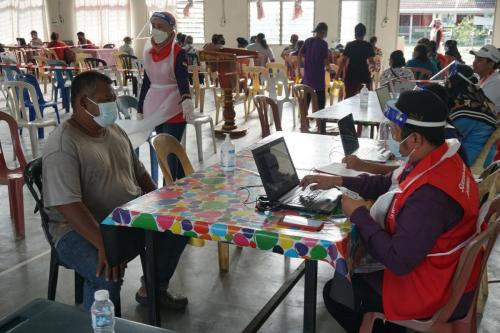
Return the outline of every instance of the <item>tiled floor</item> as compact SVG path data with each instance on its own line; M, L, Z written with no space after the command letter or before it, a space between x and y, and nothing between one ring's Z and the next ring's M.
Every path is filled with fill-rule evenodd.
M183 332L240 332L301 261L293 259L287 259L279 255L256 250L231 248L230 271L224 274L218 271L216 243L208 242L204 248L187 247L171 283L172 289L188 296L189 304L186 310L179 312L162 311L162 326ZM49 249L41 230L39 216L33 213L34 203L26 187L24 191L26 223L26 240L15 241L9 215L7 187L1 186L0 194L0 318L36 297L46 297L49 262ZM302 280L260 330L264 332L302 332L303 285ZM141 272L139 260L135 260L128 267L122 292L122 312L124 318L145 322L148 318L146 308L137 304L134 298ZM318 332L343 332L327 312L322 302L321 291L324 284L333 274L333 269L325 263L320 262L318 282L318 311L317 318ZM500 284L491 284L490 294L481 326L480 332L500 332L500 321L498 314L500 307ZM187 152L196 170L217 162L218 156L213 154L208 127L204 131L204 163L198 162L194 129L188 126ZM73 273L61 268L56 299L61 302L72 304L74 300ZM260 138L260 125L255 111L245 125L250 129L245 137L234 140L237 150L250 145ZM489 268L490 279L500 278L500 249L497 245L490 259ZM6 128L0 125L0 138L8 160L12 159L12 149ZM291 108L286 105L284 113L283 130L292 130ZM149 169L149 157L147 145L141 149L141 159ZM205 111L215 117L213 100L207 98ZM23 139L27 159L31 158L27 133L23 132ZM238 124L242 122L243 107L237 105ZM216 140L218 149L223 140ZM0 99L0 106L4 106L4 101Z

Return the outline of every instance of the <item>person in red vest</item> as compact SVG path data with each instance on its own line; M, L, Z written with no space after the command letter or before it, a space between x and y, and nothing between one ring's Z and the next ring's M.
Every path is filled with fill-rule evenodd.
M389 121L392 138L398 143L394 146L407 160L400 168L386 175L361 175L357 177L307 176L302 180L302 186L323 189L342 186L356 192L365 199L376 201L369 210L363 200L355 200L342 196L342 209L354 224L359 233L361 241L368 254L381 264L382 269L365 273L354 273L351 278L354 294L354 308L347 307L341 300L333 298L332 280L325 285L323 297L328 311L347 332L358 332L364 312L383 312L388 320L404 320L430 318L449 300L451 284L463 247L481 229L477 224L479 205L478 189L471 172L457 153L460 145L457 139L445 140L446 106L438 96L428 90L403 92L397 101L389 102L384 115ZM464 295L453 315L454 320L466 315L474 296L474 288L480 269L478 260ZM405 332L403 328L393 324L377 322L375 332Z

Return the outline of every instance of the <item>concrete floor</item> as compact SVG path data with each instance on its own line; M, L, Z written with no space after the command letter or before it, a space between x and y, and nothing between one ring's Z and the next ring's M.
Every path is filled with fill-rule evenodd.
M187 295L190 304L184 311L176 312L162 311L162 326L182 332L240 332L300 263L298 259L287 259L280 255L246 248L240 249L230 246L230 273L218 273L217 248L215 242L209 242L202 248L187 246L171 284L173 291ZM9 214L7 187L3 185L0 189L0 274L0 318L33 299L46 296L49 262L49 247L42 233L39 216L33 213L34 203L26 187L24 193L26 240L15 241ZM262 328L260 332L302 332L303 282L301 280ZM136 259L128 265L122 292L122 314L124 318L141 322L147 322L147 309L135 302L134 295L138 287L141 273L140 262ZM323 285L333 274L333 269L327 264L320 261L318 277L317 332L344 332L324 308L321 294ZM498 316L500 308L500 284L491 284L489 297L479 332L500 332L500 320ZM219 156L213 154L208 127L204 132L204 163L198 162L194 129L188 126L187 151L195 169L199 169L217 162ZM61 267L56 301L74 304L73 272ZM253 112L245 126L249 128L248 135L234 141L237 151L260 139L260 126L257 113ZM490 279L500 279L500 246L495 247L488 266ZM12 159L12 148L6 127L0 124L0 140L8 160ZM291 107L285 106L283 130L293 131ZM215 119L213 99L207 96L205 111ZM149 169L148 146L144 145L141 150L141 159ZM26 157L31 160L29 139L25 130L23 137ZM243 107L237 105L238 124L242 123ZM223 141L217 139L217 149ZM5 106L4 101L0 99L0 106Z

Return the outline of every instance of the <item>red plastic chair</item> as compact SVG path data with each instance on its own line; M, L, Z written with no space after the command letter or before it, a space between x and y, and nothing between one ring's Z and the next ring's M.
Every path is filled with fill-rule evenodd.
M11 136L14 153L20 166L14 169L9 169L6 163L3 150L0 141L0 185L7 185L8 189L10 209L10 214L15 226L16 236L17 239L22 239L25 237L24 216L23 191L24 180L23 177L23 171L26 165L27 164L22 150L18 133L18 127L16 121L11 116L4 112L0 112L0 121L4 121L8 124Z
M477 332L476 316L476 307L480 283L482 279L482 275L485 271L486 264L499 232L500 220L498 216L495 221L490 221L488 227L473 239L464 249L452 281L450 298L446 304L431 318L427 320L419 320L389 321L395 324L421 332L448 333L473 333ZM478 279L474 298L470 308L467 314L464 318L454 321L448 322L460 300L471 275L474 263L481 250L485 250L481 263L481 275ZM359 333L371 333L375 319L386 320L384 313L369 312L364 315L362 324ZM480 218L484 218L484 215L480 214Z
M268 97L263 95L256 95L253 99L258 111L262 132L262 139L270 135L270 126L269 121L268 108L270 107L272 112L272 116L274 120L276 131L282 131L281 122L279 115L278 107L275 101Z

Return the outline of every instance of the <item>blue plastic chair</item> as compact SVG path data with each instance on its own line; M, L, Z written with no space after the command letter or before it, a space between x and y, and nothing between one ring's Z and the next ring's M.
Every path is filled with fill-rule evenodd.
M71 70L65 69L50 69L51 72L54 72L53 89L53 100L56 104L59 92L60 92L62 99L62 104L67 114L70 110L70 97L71 85L66 84L67 81L72 82L73 78L73 74ZM50 60L46 63L50 66L68 66L64 61L56 60Z
M18 76L22 76L23 75L19 68L15 67L17 66L4 65L2 68L2 70L7 81L12 81L16 80Z
M58 124L60 124L60 117L57 104L55 101L45 101L44 97L42 92L38 81L35 76L27 73L24 77L24 81L34 86L37 95L39 106L40 104L40 110L43 116L43 110L48 107L52 107L56 114ZM29 97L26 91L24 95L26 104L30 109L30 119L33 113L34 118L34 110L30 103Z

